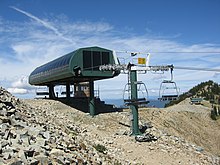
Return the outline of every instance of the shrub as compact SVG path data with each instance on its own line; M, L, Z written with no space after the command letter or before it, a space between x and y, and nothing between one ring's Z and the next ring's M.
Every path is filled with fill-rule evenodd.
M93 146L97 151L105 154L107 150L108 149L104 146L100 144L95 145Z
M216 114L215 114L214 110L211 110L211 117L213 120L217 120Z

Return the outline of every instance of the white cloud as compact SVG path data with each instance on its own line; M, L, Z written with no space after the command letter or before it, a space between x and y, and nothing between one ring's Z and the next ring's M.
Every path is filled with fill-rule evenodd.
M31 88L31 84L30 86L28 82L28 77L24 76L22 76L22 77L12 83L12 87L15 88Z
M7 88L7 90L13 94L24 94L31 93L35 88L28 83L28 78L27 76L23 76L19 78L11 83L11 87Z
M94 22L96 23L90 22L76 22L78 23L71 24L67 24L64 26L60 28L62 28L67 32L65 33L69 33L71 32L76 34L83 33L88 33L93 32L97 33L109 31L113 29L113 25L112 27L110 24L103 22Z
M28 92L28 90L23 88L7 88L8 91L13 94L27 94Z
M53 31L56 35L67 41L71 43L73 43L73 41L71 39L64 36L63 35L57 28L53 26L48 22L41 19L27 12L13 6L11 6L11 8L27 16L41 24L48 29Z
M17 59L21 60L22 61L26 61L26 63L30 55L31 54L36 50L32 45L28 44L14 44L16 45L12 45L12 49L14 50L17 55L17 57L16 55Z
M216 78L220 77L220 73L214 73L213 78Z
M122 35L118 32L117 35L112 25L104 22L70 22L66 19L64 20L55 18L50 20L43 18L39 18L27 12L14 7L12 8L32 19L32 21L23 23L10 22L3 19L0 20L0 33L1 37L0 41L1 45L0 52L0 61L1 69L0 71L1 79L6 77L8 79L9 89L13 88L16 93L18 91L26 93L23 89L30 90L30 86L27 85L27 78L25 80L24 75L27 76L38 66L81 47L92 46L96 45L119 51L127 51L150 52L152 56L151 55L150 65L173 64L177 66L210 67L210 68L220 66L220 61L219 54L197 54L169 53L165 54L155 52L196 52L214 52L212 51L220 52L220 45L210 44L212 43L204 44L186 45L171 39L163 39L146 36ZM210 72L203 72L180 70L174 70L174 78L180 85L184 86L184 89L205 80L213 79L219 82L220 78L219 73L215 74ZM127 82L127 75L120 75L120 76L110 80L97 81L96 85L100 85L100 89L104 91L102 95L105 97L121 97L124 86ZM162 80L170 77L169 72L161 75L149 73L145 75L140 75L139 79L146 83L148 87L151 94L155 94ZM130 59L128 53L118 53L118 56ZM108 92L107 89L116 89ZM186 82L191 82L185 86Z

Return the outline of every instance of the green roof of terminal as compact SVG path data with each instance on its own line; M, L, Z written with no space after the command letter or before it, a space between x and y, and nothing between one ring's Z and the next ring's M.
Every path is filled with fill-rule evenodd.
M51 84L58 85L64 84L67 82L71 83L88 81L91 79L96 80L111 78L118 75L120 72L108 71L99 71L99 65L116 64L119 62L116 56L113 52L114 51L103 48L94 46L96 47L91 47L81 48L74 51L58 58L38 67L30 74L29 79L29 83L32 85L47 85Z

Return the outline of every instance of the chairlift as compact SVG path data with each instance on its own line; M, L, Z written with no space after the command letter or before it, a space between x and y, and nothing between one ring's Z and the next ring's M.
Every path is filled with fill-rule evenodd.
M125 86L123 92L123 98L125 106L128 106L135 103L136 105L137 103L140 107L140 105L144 105L145 103L145 105L149 103L148 98L148 91L146 85L141 81L137 81L137 87L138 99L136 100L132 100L131 97L131 84L129 81Z
M173 81L173 68L170 68L171 72L171 79L169 80L163 80L161 84L160 83L159 96L158 100L163 101L173 101L178 99L179 95L178 86L177 88L176 82Z
M37 87L35 91L36 95L36 98L45 98L49 97L49 91L48 87L44 86L41 86Z

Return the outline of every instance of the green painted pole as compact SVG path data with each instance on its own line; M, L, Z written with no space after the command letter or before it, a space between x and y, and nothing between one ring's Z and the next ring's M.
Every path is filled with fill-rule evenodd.
M94 91L94 81L92 80L90 80L89 85L90 92L89 103L89 108L90 114L93 118L95 115L95 106Z
M132 111L132 134L135 135L139 135L141 134L139 129L138 118L138 105L134 104L131 104L130 107ZM131 99L134 100L138 99L137 86L137 71L132 70L130 71L130 75L131 91Z

